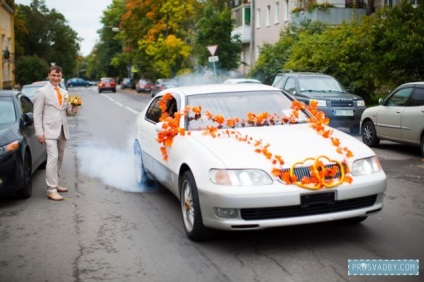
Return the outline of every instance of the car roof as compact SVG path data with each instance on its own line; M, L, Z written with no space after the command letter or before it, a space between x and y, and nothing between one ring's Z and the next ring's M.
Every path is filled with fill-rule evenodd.
M411 82L405 83L399 86L415 85L424 85L424 81L419 81L415 82Z
M242 83L238 84L215 84L197 85L176 87L161 91L161 95L171 91L179 93L184 96L197 95L216 93L238 92L255 91L277 91L281 92L281 89L267 85L263 84L253 83Z
M0 90L0 96L7 97L13 96L19 93L19 91L13 90Z

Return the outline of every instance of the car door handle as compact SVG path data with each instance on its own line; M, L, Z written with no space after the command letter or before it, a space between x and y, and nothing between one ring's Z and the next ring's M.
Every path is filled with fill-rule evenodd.
M400 114L402 112L400 111L395 111L395 113Z

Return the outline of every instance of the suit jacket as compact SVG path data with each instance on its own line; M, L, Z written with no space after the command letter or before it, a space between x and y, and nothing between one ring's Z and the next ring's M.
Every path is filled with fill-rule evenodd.
M43 135L47 139L57 139L60 134L62 125L63 128L65 139L69 139L69 132L67 116L72 115L72 107L68 102L68 91L59 87L60 92L62 96L62 106L60 106L54 86L49 82L44 86L37 90L34 101L34 120L36 135L38 136Z

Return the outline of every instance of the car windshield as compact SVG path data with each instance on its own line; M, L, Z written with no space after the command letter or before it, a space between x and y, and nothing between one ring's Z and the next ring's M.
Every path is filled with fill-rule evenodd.
M3 125L14 123L16 119L16 115L14 105L12 99L8 97L0 97L0 126Z
M310 92L319 92L338 93L345 92L345 89L343 87L338 81L331 77L299 77L299 88L301 92L309 91Z
M204 118L189 121L188 130L200 130L206 128L206 126L216 125L204 115L207 111L214 115L221 115L226 119L232 119L247 120L249 112L258 115L266 112L271 115L275 115L280 118L289 117L292 112L291 108L292 102L291 100L278 91L269 91L265 92L248 92L226 93L222 93L188 96L187 106L188 104L192 107L202 106L202 112ZM297 121L301 123L307 122L308 117L305 113L301 112ZM240 123L238 127L242 126Z

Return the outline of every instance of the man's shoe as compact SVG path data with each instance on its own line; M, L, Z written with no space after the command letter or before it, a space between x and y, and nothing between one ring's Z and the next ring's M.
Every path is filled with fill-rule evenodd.
M58 186L56 189L58 192L68 192L68 188Z
M63 197L57 193L48 193L47 196L48 199L56 201L62 201L63 199Z

